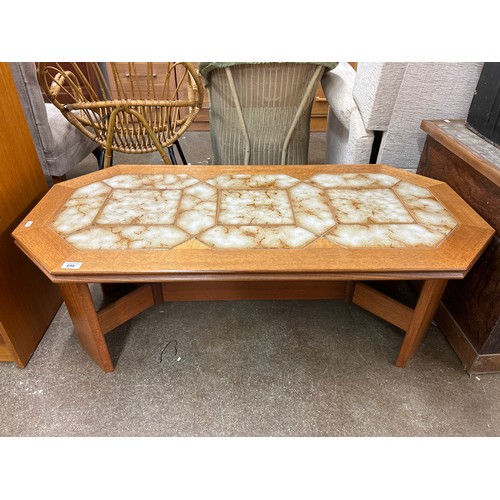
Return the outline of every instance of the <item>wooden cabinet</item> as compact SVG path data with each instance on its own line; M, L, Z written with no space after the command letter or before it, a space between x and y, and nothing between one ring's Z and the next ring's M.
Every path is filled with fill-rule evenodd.
M323 92L321 85L319 85L316 94L313 104L311 114L310 131L315 132L326 131L328 110L328 102Z
M139 63L117 62L112 64L106 62L106 66L111 93L111 98L120 98L120 90L123 90L127 96L133 96L138 99L155 97L160 98L166 94L170 98L177 87L178 79L181 78L181 68L168 68L174 63L163 62ZM183 100L188 98L185 86L181 86L177 94L177 98ZM167 71L170 75L168 84L165 83Z
M48 189L21 105L8 63L0 63L0 124L0 162L1 166L0 187L0 361L16 362L19 367L25 366L45 332L62 302L59 290L16 246L11 233Z
M427 134L417 173L445 181L497 231L489 246L463 281L450 281L442 300L442 305L436 317L439 326L447 338L469 373L490 372L500 372L500 150L469 130L462 121L428 121L424 120L421 127Z

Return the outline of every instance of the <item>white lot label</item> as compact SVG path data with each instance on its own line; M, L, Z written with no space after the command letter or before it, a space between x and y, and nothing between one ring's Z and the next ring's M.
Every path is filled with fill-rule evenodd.
M82 262L64 262L62 266L61 265L61 269L78 269L82 266Z

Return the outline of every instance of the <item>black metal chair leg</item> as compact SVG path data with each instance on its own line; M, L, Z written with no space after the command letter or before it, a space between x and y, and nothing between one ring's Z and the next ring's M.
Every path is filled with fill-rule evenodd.
M96 158L99 163L100 160L101 153L101 149L100 147L96 147L92 152L92 153Z
M187 165L187 162L182 150L182 149L178 140L174 143L177 148L179 154L184 165Z
M99 161L99 169L103 169L105 156L105 150L103 149L101 149Z
M175 153L173 149L173 146L169 146L167 149L169 156L170 160L173 165L177 165L177 161L175 155Z
M105 158L105 149L103 148L99 148L99 151L98 156L95 152L95 150L93 151L94 155L98 158L98 168L103 170ZM111 151L111 156L110 163L109 167L113 165L113 151Z
M104 158L105 150L100 147L96 147L92 152L92 154L96 157L98 164L98 170L103 169L104 162Z

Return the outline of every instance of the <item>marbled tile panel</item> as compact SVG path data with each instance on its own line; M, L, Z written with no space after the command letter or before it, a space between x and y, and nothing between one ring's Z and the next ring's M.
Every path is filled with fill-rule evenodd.
M105 184L100 182L96 182L84 187L77 189L66 202L62 209L52 223L51 226L56 232L62 235L69 234L90 225L95 217L98 213L103 203L111 190L111 188Z
M116 189L157 189L161 190L166 189L182 189L198 182L198 180L185 174L150 174L146 175L124 174L112 177L103 181L110 186Z
M217 226L209 229L197 237L197 239L211 247L225 249L240 249L273 248L277 249L282 248L300 248L305 246L313 241L317 238L314 234L300 227L294 226L284 226L272 227L250 226Z
M215 225L215 221L217 208L217 190L215 187L205 183L198 183L189 187L184 190L176 221L176 225L192 235L195 235L212 226Z
M124 225L125 226L109 227L92 226L67 236L66 240L78 249L83 250L93 250L98 249L107 250L134 249L169 249L191 238L191 236L175 226L146 226L134 225L130 226Z
M396 186L395 190L401 199L410 210L417 221L421 224L433 230L437 230L445 235L449 234L458 223L444 208L427 188L416 186L408 182L402 181Z
M325 188L390 188L399 182L399 179L389 175L385 174L369 173L365 174L353 173L352 174L346 173L344 174L318 174L311 177L310 181L316 185Z
M335 215L339 223L347 223L351 224L356 223L372 224L389 223L410 223L415 221L392 190L388 189L377 189L328 189L327 192L335 211Z
M169 249L194 237L211 248L302 248L320 237L347 247L436 247L458 224L429 190L389 175L368 174L317 174L304 182L287 175L261 175L241 174L221 175L203 182L184 174L119 175L75 190L50 226L65 239L79 249L127 249L140 248Z
M235 190L224 190L220 191L220 209L217 223L224 225L286 225L295 223L293 213L286 190L271 189Z
M347 225L340 225L336 227L324 236L329 240L340 245L352 248L375 247L434 247L438 245L444 237L441 233L423 227L416 224L380 224L370 225L351 224Z
M297 224L298 225L318 235L320 235L330 228L334 226L336 223L331 210L328 204L323 190L307 183L300 183L289 189L291 203Z
M174 223L182 191L176 190L114 189L95 222L101 225L138 224L172 224Z
M466 146L474 151L479 155L482 156L493 165L499 168L500 164L500 148L489 141L484 139L478 134L467 128L464 122L460 122L446 121L437 124L437 126L445 131L445 133L455 138Z
M299 180L287 175L279 174L258 175L244 174L232 174L230 175L223 175L217 176L207 181L208 183L213 185L220 189L249 189L253 188L268 189L286 189L300 182Z

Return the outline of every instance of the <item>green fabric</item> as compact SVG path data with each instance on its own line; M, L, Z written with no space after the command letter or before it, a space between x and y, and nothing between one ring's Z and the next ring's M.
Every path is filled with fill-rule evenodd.
M200 62L199 66L199 70L205 81L205 85L208 86L210 82L210 72L216 69L230 67L235 65L246 64L268 64L271 62ZM338 64L338 62L305 62L305 61L301 63L308 64L312 64L325 66L328 71L334 69Z

